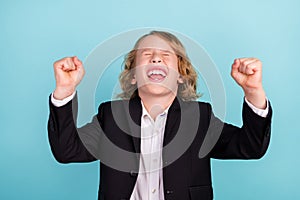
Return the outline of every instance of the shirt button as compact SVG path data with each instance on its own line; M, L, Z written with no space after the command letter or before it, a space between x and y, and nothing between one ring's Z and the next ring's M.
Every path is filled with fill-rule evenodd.
M137 173L136 172L132 170L131 172L130 170L130 176L135 177L137 176Z
M152 191L153 195L156 191L156 189L153 189Z

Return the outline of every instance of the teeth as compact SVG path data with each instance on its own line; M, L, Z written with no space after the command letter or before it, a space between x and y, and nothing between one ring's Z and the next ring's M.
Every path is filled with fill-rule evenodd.
M154 75L161 75L165 77L166 77L166 73L164 71L160 70L152 70L150 71L149 71L147 75L149 76Z

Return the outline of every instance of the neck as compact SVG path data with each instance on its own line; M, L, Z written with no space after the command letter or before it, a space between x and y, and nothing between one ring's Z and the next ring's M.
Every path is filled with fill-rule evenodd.
M153 94L148 95L146 94L139 94L140 97L147 111L154 120L156 119L157 115L161 113L165 110L171 105L174 100L176 96L172 93L168 94L170 95L157 96L153 96Z

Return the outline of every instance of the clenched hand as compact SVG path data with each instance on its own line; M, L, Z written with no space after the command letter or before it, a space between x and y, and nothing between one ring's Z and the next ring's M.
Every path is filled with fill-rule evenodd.
M53 94L55 99L61 100L69 96L75 91L77 86L80 82L84 76L85 72L82 62L75 56L73 57L66 57L59 60L54 63L54 70L56 82L56 86L55 90Z

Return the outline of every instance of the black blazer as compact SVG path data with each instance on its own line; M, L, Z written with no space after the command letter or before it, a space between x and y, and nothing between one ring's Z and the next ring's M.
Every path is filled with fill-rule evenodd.
M266 152L270 139L270 130L272 110L270 105L268 116L264 118L256 115L244 101L242 116L244 125L240 128L229 124L223 123L213 115L210 104L199 102L185 102L176 97L169 110L165 129L163 157L163 179L165 199L180 200L209 200L213 199L210 158L227 159L257 159L262 157ZM100 181L98 199L105 200L124 200L130 198L137 179L139 163L139 157L136 153L140 153L140 141L139 137L142 111L141 100L137 97L130 100L124 100L102 103L99 107L98 112L92 122L80 129L76 129L77 98L62 107L55 107L50 101L50 114L48 124L48 133L51 149L56 160L61 163L82 162L96 161L100 157ZM123 151L117 151L108 144L113 144ZM123 152L130 152L127 157ZM73 112L75 117L73 121Z

